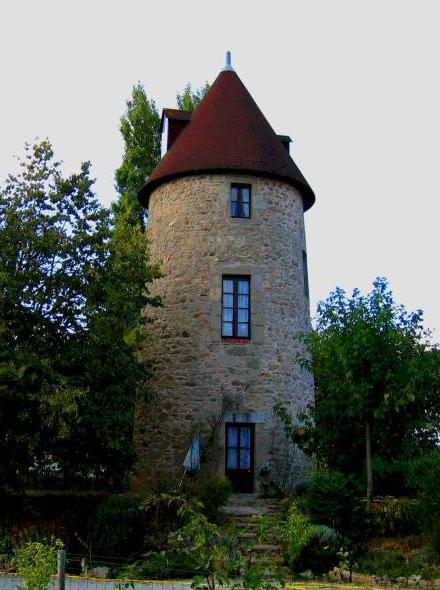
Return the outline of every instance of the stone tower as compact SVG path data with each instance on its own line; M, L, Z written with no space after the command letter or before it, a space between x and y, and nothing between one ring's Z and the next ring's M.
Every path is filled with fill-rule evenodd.
M302 346L294 336L310 328L304 212L314 204L314 194L289 154L290 137L276 135L234 70L227 63L194 113L167 109L162 114L161 130L165 154L140 192L140 200L148 210L148 235L152 260L161 264L163 277L154 282L151 293L161 295L163 307L152 312L154 338L146 353L158 360L153 385L158 397L155 407L138 411L135 438L139 456L137 475L139 486L162 474L178 476L185 467L196 468L200 456L215 473L228 475L237 491L251 492L257 489L261 478L267 477L283 487L304 478L304 458L286 443L282 426L274 414L274 405L281 402L295 418L313 398L313 381L297 361Z

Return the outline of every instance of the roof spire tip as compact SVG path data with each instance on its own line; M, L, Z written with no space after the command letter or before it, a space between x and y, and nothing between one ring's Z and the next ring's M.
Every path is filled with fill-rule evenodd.
M225 65L222 71L233 71L233 68L231 64L231 53L232 52L228 51L226 53L226 60Z

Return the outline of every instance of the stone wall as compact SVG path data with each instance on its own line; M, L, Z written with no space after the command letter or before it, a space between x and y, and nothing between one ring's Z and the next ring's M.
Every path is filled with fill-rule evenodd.
M161 263L163 276L153 284L151 291L161 295L164 307L148 311L154 321L151 328L155 336L144 353L158 362L153 385L158 397L155 408L139 408L135 436L139 457L136 482L141 487L149 479L163 473L178 474L195 430L201 425L205 441L212 438L211 452L214 471L224 474L224 418L228 419L235 413L247 414L247 419L256 423L255 473L266 462L286 481L304 478L304 461L302 456L286 445L282 427L273 414L274 404L282 400L295 417L313 398L313 385L310 375L300 368L296 356L303 353L295 335L310 328L309 305L304 293L302 252L305 248L302 199L297 190L282 182L263 178L233 174L217 175L206 174L177 179L158 188L151 194L147 235L150 242L152 261ZM251 276L251 342L244 344L225 342L221 340L221 283L223 274L242 274ZM230 218L230 185L232 181L252 184L252 215L250 219Z

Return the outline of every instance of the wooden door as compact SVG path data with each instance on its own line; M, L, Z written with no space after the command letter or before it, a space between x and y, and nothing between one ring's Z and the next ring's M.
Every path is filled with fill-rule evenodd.
M232 483L235 491L245 493L252 493L254 490L254 440L255 436L254 429L254 424L226 423L225 442L225 473Z

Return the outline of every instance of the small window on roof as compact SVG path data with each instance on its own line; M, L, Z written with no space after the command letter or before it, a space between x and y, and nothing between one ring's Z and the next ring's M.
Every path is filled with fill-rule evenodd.
M251 218L251 185L247 184L231 183L231 217L236 218Z

